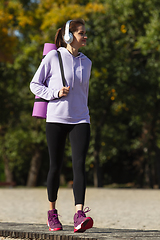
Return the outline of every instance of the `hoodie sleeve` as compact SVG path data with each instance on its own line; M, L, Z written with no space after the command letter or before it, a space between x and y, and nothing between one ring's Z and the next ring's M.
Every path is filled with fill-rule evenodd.
M32 93L39 97L49 101L50 100L52 100L59 97L58 96L59 89L53 89L46 86L46 82L49 77L50 77L51 71L50 57L48 56L46 56L42 61L33 78L30 84L30 89ZM51 54L46 54L49 55Z

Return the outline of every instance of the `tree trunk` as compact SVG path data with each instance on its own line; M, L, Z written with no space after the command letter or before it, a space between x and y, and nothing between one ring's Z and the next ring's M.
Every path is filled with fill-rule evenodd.
M35 151L35 152L32 158L29 172L27 182L27 187L35 187L37 184L38 175L41 164L42 159L40 150L37 147Z
M99 127L96 128L95 137L94 153L94 177L93 175L94 179L94 187L101 187L103 186L102 181L102 177L100 165L100 161L99 157L100 151L101 144L100 146L101 138L101 128Z
M10 169L9 164L9 160L6 155L3 156L4 164L5 177L5 181L8 182L13 182L13 174L11 170Z
M102 187L103 186L102 182L102 178L100 165L99 162L99 153L94 153L97 154L97 157L95 157L94 173L94 187Z
M158 146L156 146L156 171L158 186L160 190L160 148L159 150Z

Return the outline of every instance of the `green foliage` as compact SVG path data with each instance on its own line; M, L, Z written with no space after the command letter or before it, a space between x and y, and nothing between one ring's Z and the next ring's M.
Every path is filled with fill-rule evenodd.
M160 47L159 41L160 35L160 2L156 0L114 0L86 1L82 0L64 1L46 0L36 1L19 0L15 1L8 1L4 8L3 4L0 5L0 21L3 25L0 33L8 44L0 44L3 53L0 57L0 78L4 80L0 82L0 100L1 110L0 130L1 134L0 143L1 161L5 153L9 160L10 168L13 172L16 180L19 184L25 184L30 163L34 151L38 146L41 150L44 157L46 153L45 121L33 119L31 115L34 97L29 91L29 83L41 60L44 42L53 42L56 29L60 27L69 19L80 17L85 19L88 41L86 48L81 49L92 61L92 73L90 81L89 104L91 119L91 128L92 132L90 146L87 158L86 166L89 183L93 185L93 170L96 164L96 157L98 153L103 179L103 184L134 182L136 186L140 186L160 184L159 174L160 170L159 163L160 133L160 116L159 112L160 106L160 61L159 57ZM66 176L66 180L71 180L71 152L69 143L67 141L63 172ZM47 165L42 165L47 172ZM0 164L0 172L4 165ZM47 173L43 173L44 179Z
M134 181L141 186L145 183L144 175L146 165L152 166L153 176L155 183L157 178L153 167L157 165L156 153L153 154L159 141L157 141L158 137L157 132L159 128L159 81L158 83L159 69L158 43L159 35L159 19L157 7L150 1L106 1L110 6L106 14L96 18L93 15L87 23L89 31L88 33L89 41L85 53L93 60L93 66L92 77L90 83L90 96L89 101L92 124L94 135L100 129L101 133L100 162L107 173L106 180L125 182L127 177L128 181ZM99 124L102 128L96 128ZM121 160L121 167L118 165ZM117 170L114 162L118 166ZM152 178L149 183L153 183ZM110 170L114 171L117 173L110 172ZM130 173L126 176L126 172Z

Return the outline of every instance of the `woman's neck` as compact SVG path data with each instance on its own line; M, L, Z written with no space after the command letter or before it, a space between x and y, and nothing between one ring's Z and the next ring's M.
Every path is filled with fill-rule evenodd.
M66 49L75 57L78 56L78 49L75 48L68 44L67 45Z

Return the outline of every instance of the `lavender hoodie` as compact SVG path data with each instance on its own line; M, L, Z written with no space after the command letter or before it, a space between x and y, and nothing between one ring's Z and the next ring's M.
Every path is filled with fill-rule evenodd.
M47 115L46 122L55 122L69 124L86 123L90 123L89 111L87 106L88 100L89 81L91 69L91 60L81 53L75 58L65 47L61 47L57 50L59 50L61 54L64 69L64 73L66 81L66 86L70 86L69 94L66 97L58 98L58 93L63 86L58 56L57 51L53 50L48 53L41 63L32 80L30 84L30 89L35 95L44 99L49 100L47 111Z

